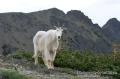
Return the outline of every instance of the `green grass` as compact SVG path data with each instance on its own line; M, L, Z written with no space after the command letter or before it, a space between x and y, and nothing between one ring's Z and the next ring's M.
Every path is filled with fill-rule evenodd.
M58 52L56 56L55 63L54 61L55 66L70 68L79 70L84 71L110 71L108 70L116 71L120 70L120 53L117 53L115 57L114 56L113 54L96 54L90 51L84 50L86 51L81 52L77 51L74 51L62 50ZM10 56L14 57L12 58L22 59L22 58L26 59L30 61L31 61L35 60L32 58L33 54L33 53L25 51L20 51L20 50ZM39 63L43 63L41 58L39 58Z
M28 60L32 60L33 53L31 52L26 51L22 50L17 50L16 53L9 55L12 56L14 58L19 59L23 59L23 58Z
M19 74L17 71L16 71L8 69L0 69L0 79L29 79L24 75Z
M32 56L33 56L33 53L28 51L21 50L17 50L16 53L10 55L10 57L18 59L25 59L29 61L33 61L34 63L34 60ZM38 61L40 61L38 62L43 64L43 62L41 58L39 57Z
M81 52L79 51L72 51L66 50L62 50L58 52L56 58L54 62L54 65L57 67L67 68L71 68L76 70L85 71L110 71L116 72L119 74L115 75L114 76L118 79L120 78L120 52L118 52L115 56L114 58L114 54L96 54L90 51L86 50ZM17 51L13 56L12 54L13 58L24 58L30 61L31 61L35 62L34 61L32 57L33 53L25 51ZM39 58L39 63L42 63L43 65L43 62L41 58Z

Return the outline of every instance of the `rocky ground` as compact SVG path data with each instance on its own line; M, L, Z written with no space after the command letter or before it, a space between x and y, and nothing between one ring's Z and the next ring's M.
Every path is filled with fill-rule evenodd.
M27 76L31 79L112 79L112 78L105 76L101 76L101 73L99 72L83 72L71 69L65 68L61 68L57 67L56 66L54 70L48 70L45 66L40 64L36 66L35 67L34 62L31 61L31 62L27 60L23 59L15 59L7 57L0 57L0 68L11 69L13 69L19 72L19 73Z

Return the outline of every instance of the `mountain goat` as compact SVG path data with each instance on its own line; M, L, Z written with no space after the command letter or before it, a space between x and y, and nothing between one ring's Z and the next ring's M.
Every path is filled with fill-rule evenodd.
M35 60L35 64L39 63L38 62L38 57L41 56L45 65L46 65L48 69L54 69L54 67L53 63L55 59L56 53L57 50L59 45L59 41L61 38L63 30L60 26L59 29L57 26L55 30L51 29L47 31L38 31L34 37L33 39L34 49L34 53L33 57Z

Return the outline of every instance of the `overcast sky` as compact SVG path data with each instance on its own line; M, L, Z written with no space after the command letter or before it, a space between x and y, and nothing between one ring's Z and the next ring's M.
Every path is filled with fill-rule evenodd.
M26 13L36 11L47 9L55 7L59 9L64 11L66 13L67 11L74 10L80 10L91 19L92 19L93 23L97 23L101 26L103 26L106 22L107 21L111 18L115 18L114 17L118 19L119 21L120 19L120 0L0 0L0 13L11 12L24 12Z

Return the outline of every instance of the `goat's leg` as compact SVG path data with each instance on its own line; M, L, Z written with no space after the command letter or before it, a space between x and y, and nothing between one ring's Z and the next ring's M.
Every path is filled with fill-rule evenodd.
M51 52L50 51L51 62L50 60L51 66L51 68L54 69L53 62L53 54L55 53Z
M36 51L33 56L33 57L35 61L35 65L38 64L38 52Z
M35 65L39 64L38 63L38 56L36 56L35 59Z
M54 49L53 50L53 55L52 59L54 62L56 55L56 51L58 50Z
M35 65L38 64L38 51L36 47L36 45L34 45L34 53L33 57L35 61Z
M44 63L47 67L49 69L53 68L51 66L51 59L50 54L48 50L45 50L44 54L42 55L44 55L43 59Z
M53 49L52 53L51 54L51 58L52 56L51 61L51 65L54 70L54 62L56 55L56 49Z

